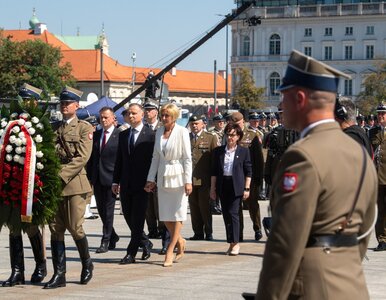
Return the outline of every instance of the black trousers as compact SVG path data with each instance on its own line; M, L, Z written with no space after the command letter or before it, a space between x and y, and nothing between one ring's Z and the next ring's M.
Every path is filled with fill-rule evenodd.
M103 225L102 232L102 243L105 242L109 243L112 236L117 236L113 226L114 218L114 213L116 197L111 190L111 186L102 186L99 182L93 186L97 207L97 209Z
M129 226L131 233L131 239L129 244L127 248L127 254L131 254L134 258L136 256L139 247L147 247L149 244L149 240L144 232L144 228L147 205L148 205L148 193L144 191L140 191L133 193L128 193L125 191L121 191L120 195L123 214L127 224Z
M232 177L230 176L224 176L223 185L220 197L224 222L225 225L227 242L230 243L238 243L240 236L240 229L239 210L242 198L242 196L236 197L234 191Z
M378 212L377 221L375 227L376 237L379 243L380 242L386 242L386 185L378 185L378 198L377 202L378 208Z

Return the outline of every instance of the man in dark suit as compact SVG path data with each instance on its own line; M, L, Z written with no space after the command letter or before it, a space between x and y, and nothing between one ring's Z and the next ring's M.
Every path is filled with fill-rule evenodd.
M88 177L92 184L97 205L98 212L101 218L103 226L103 232L100 247L96 249L96 253L104 253L115 248L119 238L114 229L113 225L116 196L112 192L111 188L113 179L113 174L116 155L118 146L119 130L114 125L115 118L113 109L109 107L104 107L99 110L100 122L102 128L94 133L92 154L87 166L87 171Z
M129 105L127 114L129 118L130 128L120 133L119 138L118 150L115 164L112 190L114 194L120 193L121 204L125 219L131 231L131 239L127 249L127 253L119 264L130 264L135 262L135 258L139 247L143 248L142 260L147 260L150 256L150 252L152 245L148 238L143 231L144 227L146 211L148 203L148 194L144 189L152 158L155 136L154 131L148 127L144 125L142 121L144 116L143 108L139 104L133 103Z

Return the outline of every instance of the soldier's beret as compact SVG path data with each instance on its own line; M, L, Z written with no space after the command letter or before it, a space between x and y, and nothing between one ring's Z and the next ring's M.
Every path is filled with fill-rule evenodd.
M83 92L68 86L66 86L62 91L60 94L60 101L72 101L79 102L83 93Z
M256 112L252 112L248 115L248 119L251 120L258 120L259 118L259 114Z
M158 109L158 102L149 99L149 100L146 101L143 106L144 109Z
M35 99L40 99L40 96L42 92L42 90L32 86L26 83L25 83L20 87L18 95L24 99L34 98Z
M195 114L191 116L190 115L189 122L193 122L201 120L203 120L203 117L199 115L195 115Z
M382 102L377 106L377 107L376 111L379 112L386 112L386 103Z
M339 78L342 77L350 79L350 76L334 68L311 57L305 55L299 51L293 50L290 55L285 75L283 78L282 83L276 90L281 91L297 86L301 86L315 90L333 92L337 92L339 83Z
M232 122L236 122L240 121L244 119L243 115L239 112L233 112L231 115L231 120Z
M211 119L214 121L224 121L225 119L225 118L222 114L218 114L216 115Z

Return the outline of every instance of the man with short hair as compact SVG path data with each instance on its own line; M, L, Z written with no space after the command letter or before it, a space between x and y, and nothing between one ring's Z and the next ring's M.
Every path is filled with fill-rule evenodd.
M225 122L225 118L224 116L220 114L216 114L212 119L214 126L214 128L209 132L216 135L218 143L218 146L221 146L223 140L224 134Z
M376 172L371 159L360 145L342 131L334 119L334 105L340 77L350 78L345 74L294 49L290 56L282 85L277 89L283 94L283 121L285 128L301 132L300 140L288 148L282 157L273 181L271 202L272 212L272 228L267 241L256 299L369 299L361 262L366 252L375 212L375 203L377 195L377 181Z

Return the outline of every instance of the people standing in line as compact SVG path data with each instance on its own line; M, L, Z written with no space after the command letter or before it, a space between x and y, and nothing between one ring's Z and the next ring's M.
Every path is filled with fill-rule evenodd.
M79 102L83 93L71 87L65 87L60 95L60 110L63 116L63 123L56 129L57 141L56 151L61 163L61 169L58 175L62 180L63 184L62 199L55 217L49 225L51 233L51 248L54 273L51 279L43 288L50 289L66 286L66 262L64 234L67 229L70 232L76 244L82 264L82 269L80 279L80 284L86 284L92 279L94 267L89 252L88 241L82 225L84 221L84 215L86 206L87 194L92 191L85 169L87 162L91 156L93 133L93 128L87 121L79 120L76 115L76 111L79 107Z
M177 247L177 253L175 260L180 260L184 255L186 240L181 237L181 231L183 223L187 218L188 197L192 191L192 167L191 150L188 130L176 123L179 113L178 107L174 104L168 103L161 108L161 119L163 123L163 127L159 128L156 133L156 140L154 148L152 161L147 180L145 190L149 192L154 190L157 186L159 205L159 219L164 222L171 236L170 244L168 246L163 266L168 267L172 266L174 260L173 253L175 247Z
M119 131L114 125L115 117L113 109L109 107L102 107L99 111L99 117L102 128L96 131L93 136L93 142L92 153L87 165L87 175L92 185L97 205L98 212L102 222L102 236L100 246L96 249L95 253L104 253L114 249L120 237L117 235L113 225L114 221L114 213L116 197L112 192L112 187L114 167L118 147Z
M377 181L375 168L365 149L341 130L334 118L334 105L340 77L349 77L332 67L294 50L290 55L287 69L282 84L278 89L283 94L283 127L301 132L300 140L288 148L282 157L273 181L271 202L272 212L272 228L266 244L256 299L369 299L361 262L366 252L374 217L377 192ZM351 184L346 184L349 177Z
M239 212L242 200L247 200L250 196L250 188L252 173L252 164L250 158L250 152L247 148L239 146L243 136L243 131L238 124L233 123L226 126L224 131L227 139L227 144L216 148L213 153L213 159L211 169L211 175L210 198L214 200L219 196L221 203L223 216L226 232L226 237L227 241L230 245L226 253L228 255L238 255L240 250L240 227Z
M189 118L189 124L191 131L190 136L190 140L192 155L192 180L193 188L192 192L189 196L189 204L192 227L194 235L188 239L193 240L205 240L209 241L213 240L212 213L211 215L209 194L210 188L210 170L211 166L212 152L217 146L217 139L215 135L204 131L204 123L202 117L203 116L193 115Z
M135 263L135 258L139 248L142 247L142 260L148 260L151 254L152 244L144 232L145 218L149 195L143 188L145 185L147 176L151 161L154 144L154 131L143 124L144 112L142 106L136 103L131 103L128 108L127 114L129 118L130 129L120 132L119 138L118 149L115 163L112 188L114 195L119 193L124 217L131 232L131 239L127 249L126 255L121 259L120 264L130 264Z

